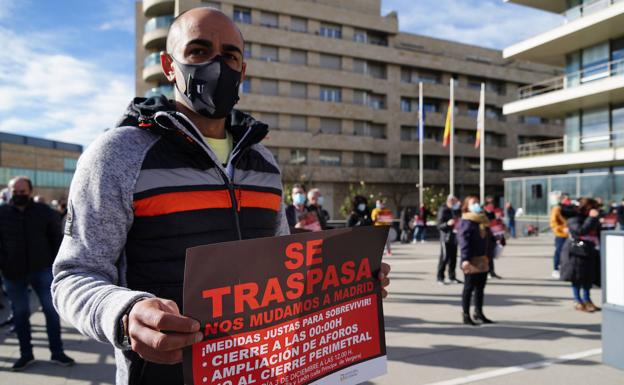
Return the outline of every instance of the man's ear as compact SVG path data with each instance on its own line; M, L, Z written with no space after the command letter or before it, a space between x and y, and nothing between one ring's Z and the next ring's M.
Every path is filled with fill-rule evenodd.
M163 51L161 51L160 54L161 67L163 72L168 80L171 82L175 82L175 73L173 65L174 65L173 61L170 55Z
M246 62L244 62L242 63L241 76L241 83L245 80L246 70Z

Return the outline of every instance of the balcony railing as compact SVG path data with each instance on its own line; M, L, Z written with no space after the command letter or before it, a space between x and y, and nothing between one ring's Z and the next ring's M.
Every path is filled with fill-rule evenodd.
M613 148L624 147L624 131L615 131L608 133L575 137L564 136L563 138L522 144L518 145L518 157L529 157L552 154L567 153Z
M604 9L608 8L613 5L619 3L624 2L624 0L598 0L593 2L584 4L571 8L562 13L562 15L565 19L565 23L567 23L583 17L587 16Z
M518 89L519 99L526 99L564 89L571 88L593 81L601 79L624 75L624 59L612 61L585 68L581 70L573 72L537 83L522 87Z

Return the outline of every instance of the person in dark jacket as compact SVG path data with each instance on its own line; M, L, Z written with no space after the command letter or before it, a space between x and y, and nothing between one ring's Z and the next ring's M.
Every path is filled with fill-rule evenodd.
M292 232L301 225L303 217L305 217L309 212L308 207L306 204L306 192L304 187L299 184L295 184L292 188L291 193L292 203L286 207L285 211L287 220L291 231Z
M475 321L486 324L494 323L483 314L484 290L487 280L489 267L488 260L492 258L495 245L495 240L489 229L489 221L484 214L476 196L467 196L464 201L462 207L462 216L457 236L460 249L461 267L465 275L464 285L462 297L463 323L469 325L477 325ZM470 316L470 305L473 292L475 297L475 304L474 321Z
M307 210L316 214L320 222L321 229L325 230L333 228L328 225L330 218L329 212L323 208L324 198L319 188L311 188L307 195L309 206L308 204Z
M440 250L439 261L437 271L437 281L440 285L445 283L445 270L448 266L448 277L450 282L461 283L456 277L457 246L456 227L460 218L460 204L458 199L454 195L449 195L445 204L438 209L437 220L437 226L439 231L440 245Z
M413 215L414 217L413 208L406 206L401 210L400 215L400 221L399 225L400 235L400 240L402 244L408 243L411 238L413 226Z
M616 212L617 214L617 218L619 225L620 230L624 231L624 200L623 198L620 204L617 208Z
M578 215L568 219L568 227L570 236L562 247L560 275L561 280L571 282L572 286L576 310L590 312L601 310L591 301L590 290L593 284L600 285L600 255L598 250L600 239L599 203L595 200L590 198L582 198L579 202Z
M505 207L505 215L508 229L512 238L516 238L516 234L515 213L515 209L511 203L512 202L506 202Z
M184 383L182 362L183 349L204 339L199 322L181 314L186 249L200 245L264 237L287 235L289 231L282 203L281 171L273 155L261 142L269 132L267 125L234 108L246 68L243 36L234 22L225 14L213 8L199 7L180 13L169 27L165 52L161 52L161 65L165 78L174 86L175 100L170 102L163 96L135 99L119 126L106 132L93 142L80 158L70 188L65 236L54 265L53 297L60 314L86 335L114 346L117 370L116 384L180 385ZM382 265L380 276L382 286L387 286L389 266Z
M46 204L34 202L32 198L33 187L31 181L26 177L14 177L9 183L12 197L8 205L0 206L0 267L5 278L5 284L12 308L14 325L20 347L20 357L12 367L12 371L21 371L34 361L33 348L31 341L30 310L28 288L29 284L38 296L46 319L46 326L52 362L65 366L73 365L74 361L64 353L61 337L60 319L53 305L50 288L52 281L52 265L61 242L60 216Z
M352 210L347 220L347 227L366 226L372 225L372 220L370 216L370 210L368 206L367 199L363 196L357 195L352 198Z

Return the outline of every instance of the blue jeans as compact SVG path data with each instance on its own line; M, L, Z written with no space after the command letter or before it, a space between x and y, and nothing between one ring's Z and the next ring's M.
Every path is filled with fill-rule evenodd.
M53 305L51 295L52 271L51 267L40 271L30 273L24 278L15 280L5 279L5 284L12 308L13 313L15 330L19 340L21 357L25 357L32 356L31 327L29 320L30 314L30 308L28 290L29 283L37 295L40 301L46 321L46 329L48 337L50 352L54 355L63 353L63 348L61 338L60 318Z
M516 233L515 220L513 221L508 221L508 227L510 234L512 238L516 238Z
M554 265L554 270L559 270L560 262L560 257L562 248L567 238L563 237L555 237L555 244Z
M590 291L591 285L587 285L583 286L579 284L576 284L572 283L572 286L574 298L576 302L581 303L590 302L591 300L590 295ZM583 291L583 296L581 299L581 288Z
M425 239L425 226L416 226L413 239L415 241L424 241Z

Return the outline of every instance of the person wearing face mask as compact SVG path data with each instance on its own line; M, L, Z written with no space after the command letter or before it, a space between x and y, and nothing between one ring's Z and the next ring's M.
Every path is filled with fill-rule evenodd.
M310 212L309 208L306 204L306 191L302 185L297 184L292 187L291 193L292 203L286 207L286 216L291 232L294 232L294 229L302 228L302 225L305 220L305 218Z
M437 222L440 238L440 253L437 271L437 282L440 284L445 284L445 269L448 268L448 278L451 283L462 283L456 276L457 246L456 230L460 217L460 204L458 199L453 195L449 195L445 204L438 209Z
M53 305L50 289L52 281L52 265L62 239L59 215L44 203L37 203L32 199L33 187L29 177L14 177L8 184L11 194L11 198L8 204L0 207L0 268L5 278L5 285L13 313L13 322L20 346L20 358L11 366L13 371L22 371L34 361L33 346L31 341L30 310L28 289L29 285L38 296L46 321L46 328L51 354L51 361L62 366L74 365L74 360L67 356L64 352L61 336L60 318Z
M367 199L363 196L357 195L353 197L352 204L352 210L347 220L347 227L366 226L372 225L372 221L370 217L370 214L367 203Z
M479 322L485 324L494 323L483 314L484 292L489 272L489 261L493 256L496 241L489 228L489 220L485 214L476 196L467 196L461 208L462 214L457 236L461 258L461 268L465 275L462 298L463 324L475 326ZM474 319L470 315L470 305L474 291Z
M385 202L382 200L377 200L375 209L372 210L371 215L371 219L374 226L391 226L393 221L393 215L391 210L387 208ZM388 256L392 255L390 236L390 232L386 244L386 251Z
M213 8L201 7L188 10L176 16L169 28L165 52L161 52L161 65L164 75L175 87L175 100L167 100L164 96L134 99L116 128L107 131L89 146L78 162L70 190L64 239L54 266L53 297L61 315L86 335L114 346L117 366L117 384L183 385L182 349L204 339L199 322L181 314L186 249L199 245L290 234L282 200L281 170L272 154L261 142L267 136L269 126L236 109L239 87L245 76L244 41L241 32L227 15ZM386 287L389 266L383 265L380 277Z
M323 195L321 193L320 189L314 188L308 192L307 196L309 204L308 210L315 213L319 219L322 230L332 229L327 224L330 218L330 216L327 210L323 209L324 199Z

